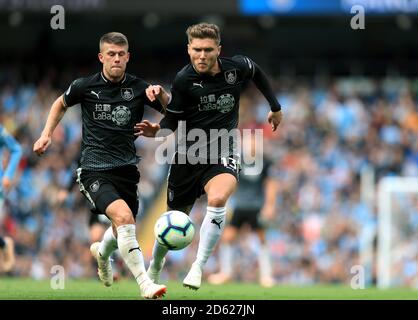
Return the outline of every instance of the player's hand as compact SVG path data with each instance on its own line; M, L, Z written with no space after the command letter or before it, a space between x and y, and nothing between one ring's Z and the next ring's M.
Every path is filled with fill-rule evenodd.
M3 187L3 189L6 193L7 192L11 189L12 183L12 181L7 177L3 177L2 183Z
M134 129L134 135L137 136L151 137L155 137L157 132L160 130L160 125L157 123L152 123L147 120L143 120L142 122L135 124Z
M148 98L151 102L153 102L157 99L164 108L166 108L170 100L170 94L167 93L162 86L158 85L150 85L149 87L145 89L146 94Z
M34 143L33 150L38 156L41 156L47 149L50 145L51 143L51 139L50 137L46 137L42 136Z
M163 88L159 85L150 85L149 87L145 89L146 95L151 102L155 101L156 99L161 98L163 92Z
M268 121L271 125L273 133L275 130L276 132L276 130L282 119L282 112L280 111L274 112L270 111L268 115Z

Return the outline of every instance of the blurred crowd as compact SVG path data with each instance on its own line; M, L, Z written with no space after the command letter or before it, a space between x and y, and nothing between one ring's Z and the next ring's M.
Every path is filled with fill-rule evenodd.
M279 100L283 107L284 118L277 133L272 133L267 121L268 105L256 88L250 86L241 99L240 112L240 124L242 128L264 128L264 155L272 160L278 172L279 188L276 219L269 223L267 236L273 260L274 276L278 283L305 285L316 283L350 283L352 277L351 268L363 263L362 252L371 245L375 258L377 221L376 202L366 202L362 196L361 177L363 170L373 170L375 182L387 175L418 177L418 79L406 79L395 76L377 79L354 77L342 78L291 78L283 77L272 79ZM66 88L72 80L69 76L60 79L51 71L37 84L19 79L10 82L6 71L0 79L0 113L3 124L21 143L24 151L14 189L8 194L5 210L0 215L0 233L12 236L16 245L17 263L11 275L41 279L49 278L52 265L63 265L69 278L95 277L95 265L88 250L90 243L89 225L90 213L85 200L73 182L78 156L81 133L80 108L76 106L69 109L55 132L50 150L40 159L32 153L33 142L39 137L52 103ZM150 208L165 179L167 168L154 162L155 141L139 138L136 143L142 159L139 165L141 176L139 188L141 200L139 222ZM237 246L236 281L256 281L256 273L247 270L257 269L254 253L258 250L259 244L255 236L249 233L242 235ZM162 278L178 279L187 271L197 249L194 244L182 251L170 253ZM408 247L409 255L393 268L399 277L398 284L418 287L418 248ZM399 209L409 222L407 242L418 241L418 194L411 194ZM205 211L204 201L199 201L192 212L192 219L199 225ZM220 263L216 251L209 261L206 273L216 272ZM372 285L376 277L376 267L372 263L367 281ZM143 117L156 122L160 117L150 109Z

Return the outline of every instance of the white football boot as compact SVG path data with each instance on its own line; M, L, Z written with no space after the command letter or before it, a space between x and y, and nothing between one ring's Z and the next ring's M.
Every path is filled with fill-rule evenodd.
M99 252L99 250L100 242L95 242L90 246L90 250L92 254L96 259L98 264L98 274L100 279L103 283L105 286L110 287L113 283L113 273L110 258L106 259L102 258Z
M144 280L140 285L140 292L142 297L146 299L156 299L161 298L166 294L167 290L166 286L162 285L156 284L149 279Z
M148 277L155 283L157 284L159 283L160 275L161 272L166 260L167 259L163 258L159 269L157 269L153 262L155 261L153 260L151 261L148 269L147 272Z
M201 287L202 270L198 263L193 263L191 268L189 272L183 281L183 286L189 288L193 290L197 290Z

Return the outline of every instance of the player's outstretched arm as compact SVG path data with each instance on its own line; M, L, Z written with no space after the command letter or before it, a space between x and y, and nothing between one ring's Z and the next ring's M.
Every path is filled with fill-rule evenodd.
M61 120L65 113L67 109L65 105L63 100L63 96L58 97L52 105L44 128L39 139L34 143L33 150L40 157L47 149L51 143L52 139L52 135L56 127Z
M268 80L267 76L261 68L255 63L253 63L254 73L253 77L253 81L256 86L264 96L268 102L270 106L271 110L268 115L268 121L271 125L273 131L275 131L280 123L282 119L281 105L277 100L272 88Z

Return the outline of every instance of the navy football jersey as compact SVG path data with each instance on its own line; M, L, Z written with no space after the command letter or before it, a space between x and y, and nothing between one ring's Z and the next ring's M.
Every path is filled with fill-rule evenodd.
M205 150L204 154L196 153L196 157L210 159L219 158L238 153L236 141L238 133L238 116L240 95L245 88L249 80L253 78L255 70L252 60L244 56L235 56L231 58L218 58L221 71L215 75L199 74L190 63L184 67L176 76L171 89L172 98L167 107L166 116L177 120L185 120L178 128L177 134L181 135L178 151L182 153L180 145L186 146L186 150L190 152L190 148L197 150ZM206 139L197 138L202 132L206 135Z
M82 139L80 165L81 169L96 171L107 170L126 165L136 165L140 158L136 154L134 130L134 124L141 121L144 113L144 105L148 105L163 114L163 108L158 101L152 102L146 97L145 89L150 85L143 80L127 73L119 83L114 83L104 77L103 73L98 73L91 76L73 81L63 96L65 106L70 107L80 103L82 116Z

